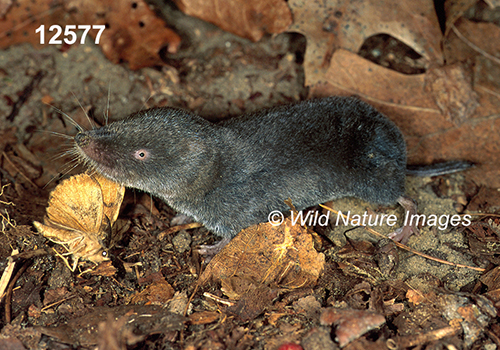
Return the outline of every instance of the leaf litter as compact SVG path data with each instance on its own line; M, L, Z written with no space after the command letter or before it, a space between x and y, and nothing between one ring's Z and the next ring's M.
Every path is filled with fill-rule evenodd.
M304 349L368 347L449 347L500 346L498 262L499 220L496 215L480 216L471 226L443 232L426 228L408 243L429 255L480 266L486 270L483 274L441 265L399 250L390 242L375 242L355 230L315 227L258 225L244 231L202 271L194 248L211 237L204 231L188 225L179 230L166 229L173 212L161 202L150 201L139 210L133 195L123 197L121 186L111 185L113 196L104 198L93 180L88 183L88 202L69 191L78 203L78 210L68 212L66 194L54 189L47 211L46 236L65 244L74 261L98 259L83 241L100 250L113 234L111 218L120 211L130 227L111 249L110 261L80 275L72 274L60 258L48 255L26 258L26 254L48 244L29 227L17 224L4 227L2 257L10 256L10 245L19 247L23 253L8 259L34 264L13 280L21 287L12 291L5 308L13 307L13 319L0 331L5 339L21 339L23 348L37 348L42 333L50 336L50 344L117 349L164 345L171 348L278 348L283 344L300 343ZM416 185L420 202L424 202L422 193L432 192L454 200L434 199L441 207L430 209L425 204L421 210L467 210L468 205L489 213L498 210L495 193L498 182L498 133L495 113L498 109L497 25L471 21L469 11L477 2L445 1L445 26L443 35L429 2L396 3L389 1L380 7L364 1L287 2L294 22L287 28L287 15L280 19L286 24L273 31L258 16L264 5L257 1L240 9L247 36L257 40L265 33L293 31L305 34L307 44L303 62L305 83L311 97L333 94L357 94L391 117L405 133L411 162L429 163L435 160L466 158L482 165L468 174L425 180ZM45 167L44 153L11 137L13 130L6 132L2 167L16 182L5 189L4 200L16 204L3 208L10 218L25 225L44 216L25 215L28 195L36 192L38 211L44 195L36 190ZM199 83L188 86L192 67L199 80L204 77L199 58L178 56L169 62L175 65L160 72L142 71L151 87L161 87L153 98L158 105L185 98L186 106L197 109L221 91L212 91L200 100ZM400 57L389 52L379 63L369 61L358 53L367 41L382 34L395 38L396 47L405 45L421 56L403 57L417 73L402 73L387 68ZM153 57L119 56L121 50L113 48L106 54L112 61L128 60L132 68L153 64L164 65L157 52L164 42L151 45ZM226 7L204 19L228 29L242 27L234 17L222 15L232 8ZM47 89L46 78L41 79L42 95L36 90L27 98L27 104L43 96L57 102L56 89ZM273 95L254 86L249 101L259 101ZM232 60L240 60L242 43L232 38ZM223 38L222 47L228 48L227 36L210 27L205 33ZM294 78L290 70L273 75L277 82ZM13 6L0 9L8 21L15 15ZM245 107L247 103L234 97L227 105ZM285 55L278 69L294 67ZM105 213L102 203L115 203L113 213ZM82 4L78 15L91 16L92 12ZM23 37L17 31L4 48ZM362 48L377 59L377 50ZM133 5L129 2L119 2L117 9ZM185 250L186 229L192 237ZM36 21L26 28L30 32L40 24ZM284 97L295 100L302 92ZM350 206L366 210L365 203ZM138 42L133 53L142 53ZM319 240L310 230L321 232ZM11 93L4 100L17 100ZM69 48L61 48L54 58ZM369 208L385 211L391 208Z

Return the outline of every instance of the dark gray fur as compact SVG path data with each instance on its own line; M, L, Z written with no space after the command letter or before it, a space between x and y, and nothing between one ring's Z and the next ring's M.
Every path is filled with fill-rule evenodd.
M183 110L165 107L142 111L124 120L96 129L79 133L75 138L81 158L90 166L116 182L156 195L178 211L193 217L215 233L224 237L234 237L241 229L266 220L272 210L289 211L284 199L290 198L298 210L348 195L379 204L393 204L405 193L406 148L402 134L394 124L371 106L355 98L329 97L264 110L217 124L213 124L192 113ZM150 152L147 160L136 159L138 149Z

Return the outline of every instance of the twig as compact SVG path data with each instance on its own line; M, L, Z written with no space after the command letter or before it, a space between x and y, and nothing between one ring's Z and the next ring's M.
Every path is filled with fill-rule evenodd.
M4 185L3 185L0 191L0 197L4 195L4 190L6 187L11 185L12 184L8 183ZM8 202L0 200L0 204L3 204L9 206L14 206L16 205L12 202Z
M62 299L54 302L46 306L41 309L42 312L46 310L64 302L71 299L76 297L78 295L74 295L74 294Z
M0 280L0 302L3 298L5 290L7 287L11 277L14 270L15 264L14 260L10 257L9 259L8 257L8 262L7 266L4 271ZM20 252L16 249L14 249L11 254L11 256L18 254Z
M232 302L221 298L214 295L210 293L206 292L202 295L210 299L215 300L215 301L228 306L233 306L236 304Z
M461 326L449 326L442 328L438 329L421 334L414 335L403 337L399 337L390 340L394 341L397 349L403 349L420 345L435 341L442 339L446 337L450 337L461 333ZM389 348L393 348L393 347L389 345Z
M11 281L8 287L5 297L5 317L6 323L10 323L12 319L11 318L11 307L12 295L14 287L17 281L26 270L31 264L32 260L29 260L24 262L22 266Z
M39 188L34 182L17 167L8 156L5 152L2 152L2 154L7 162L9 163L9 165L13 167L24 179L34 187L37 188Z

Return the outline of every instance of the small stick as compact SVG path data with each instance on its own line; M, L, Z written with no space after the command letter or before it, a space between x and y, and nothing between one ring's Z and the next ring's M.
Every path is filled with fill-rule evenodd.
M4 271L0 280L0 301L3 299L4 293L7 287L13 273L15 267L15 263L12 257L8 258L8 262L7 266ZM12 255L10 256L16 255L20 252L16 249L14 249L11 254Z

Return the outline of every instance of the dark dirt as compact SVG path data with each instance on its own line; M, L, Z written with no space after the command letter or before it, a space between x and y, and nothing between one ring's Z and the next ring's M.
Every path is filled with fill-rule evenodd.
M2 157L0 173L3 192L1 196L2 233L0 237L0 270L5 270L12 249L18 249L22 256L16 259L15 288L2 299L0 322L0 348L31 349L117 349L276 349L285 342L301 343L304 349L336 348L341 337L335 333L343 319L320 325L319 316L328 307L367 309L385 314L385 324L357 337L352 346L373 348L390 346L390 341L408 336L427 335L433 329L450 327L452 319L465 318L471 327L452 328L447 338L419 338L421 348L498 348L500 344L498 283L486 278L483 272L464 267L450 266L401 250L391 250L400 262L389 268L374 258L378 238L361 229L347 231L353 227L318 227L327 264L316 288L304 290L286 290L273 285L261 290L263 303L253 319L243 321L237 310L228 311L225 304L216 302L217 298L226 299L217 285L200 287L189 301L203 264L192 248L212 243L217 239L203 228L165 234L175 213L162 202L141 193L127 191L120 216L130 227L121 236L112 238L111 262L97 267L83 261L73 274L51 248L63 253L62 248L38 235L32 223L43 219L49 193L64 177L84 171L67 157L72 141L63 135L75 135L76 129L55 107L85 127L90 127L83 109L96 124L118 119L143 108L166 105L187 108L211 120L219 120L262 108L305 99L307 95L301 64L306 40L300 35L282 34L253 43L224 32L213 26L177 13L173 19L185 42L178 54L167 57L167 66L131 71L124 65L115 65L106 60L98 47L90 43L69 47L48 46L38 51L28 45L19 45L0 52L0 113L12 119L0 118ZM420 234L408 242L414 250L454 263L498 271L499 217L473 216L482 221L471 228L451 227L441 230L436 227L423 227ZM431 178L408 178L408 194L418 201L420 214L454 215L463 213L481 190L467 179L467 173ZM407 49L386 40L378 46L363 46L367 56L383 56L380 63L396 68L404 64ZM362 214L365 210L403 216L399 207L383 208L347 198L331 204L334 209ZM409 74L419 72L418 57L410 57L411 64L404 69ZM476 312L475 316L452 313L460 308ZM176 295L167 297L165 281L171 286ZM362 239L373 243L364 251L359 244ZM417 346L405 337L401 347ZM409 296L413 292L424 295L424 301ZM378 230L385 234L390 232L389 226ZM470 237L474 237L475 249L471 249ZM378 45L379 38L369 45Z

